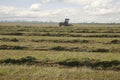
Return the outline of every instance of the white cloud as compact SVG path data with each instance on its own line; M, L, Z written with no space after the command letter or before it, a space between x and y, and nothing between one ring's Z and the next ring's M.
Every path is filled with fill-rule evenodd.
M114 13L112 14L116 13L120 13L120 1L115 2L114 0L66 0L66 2L75 4L84 5L83 8L83 10L87 12L88 14L95 15L99 15L110 14Z
M11 18L21 19L20 18L26 19L24 18L33 20L38 19L42 21L42 20L46 21L45 20L47 21L52 20L54 21L64 19L65 17L69 17L73 15L75 15L75 9L71 8L65 8L53 10L44 10L36 11L29 9L18 8L7 6L0 6L0 17L3 18L7 18L5 19ZM71 14L68 14L69 13Z
M51 2L56 0L42 0L42 3L48 3Z
M30 10L37 11L41 10L43 6L51 2L55 1L56 0L41 0L41 3L35 3L30 6Z
M47 21L51 21L49 20L56 21L60 21L67 17L72 19L72 22L90 22L94 21L101 22L120 22L120 0L116 1L116 2L112 0L81 0L41 0L41 2L40 3L36 3L31 5L30 8L21 8L10 6L0 6L0 20L5 19L13 19L13 18L17 20L17 19L26 20L32 20ZM62 1L65 5L65 3L75 7L68 7L66 6L60 7L54 6L57 8L53 9L50 8L48 9L43 8L48 5L46 4L52 4L53 6L55 1Z
M85 5L93 3L95 0L65 0L64 1L69 3L76 4ZM96 0L97 1L99 0Z
M35 3L37 4L32 4L30 8L32 10L40 10L42 5L43 4L41 4Z

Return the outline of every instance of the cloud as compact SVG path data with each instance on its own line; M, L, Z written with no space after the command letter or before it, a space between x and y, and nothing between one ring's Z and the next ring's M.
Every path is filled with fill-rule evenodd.
M53 10L55 9L51 10L43 10L43 9L36 11L35 9L37 9L37 7L36 5L34 11L33 9L32 11L30 7L30 9L20 8L18 8L10 6L0 6L0 18L3 19L3 18L6 19L12 19L10 18L14 19L12 18L17 19L21 19L32 20L47 21L51 20L56 21L58 21L64 19L66 17L70 17L74 15L76 14L74 13L76 13L74 8L67 8L57 9ZM68 14L69 13L71 14Z
M72 19L72 22L94 22L92 21L99 22L120 22L120 0L114 0L116 1L110 0L78 0L41 0L41 2L39 3L33 3L29 8L25 8L10 6L0 6L0 20L13 20L11 19L18 20L30 20L47 21L60 21L64 19L64 18L68 18ZM62 2L62 7L53 6L56 8L50 8L49 9L49 4L54 5L54 2ZM68 5L70 6L65 6ZM48 8L44 8L47 7L48 7Z
M66 0L67 3L70 3L79 5L83 5L82 8L82 9L88 13L88 14L95 15L104 15L111 14L120 13L120 0L115 0L117 1L111 0Z
M36 4L32 4L30 8L32 10L40 10L42 5L43 4L34 3Z
M48 3L56 0L43 0L40 2L44 3Z
M87 5L92 5L90 4L98 5L101 3L104 3L105 4L112 1L113 0L65 0L65 2L76 4ZM104 4L101 4L102 5Z

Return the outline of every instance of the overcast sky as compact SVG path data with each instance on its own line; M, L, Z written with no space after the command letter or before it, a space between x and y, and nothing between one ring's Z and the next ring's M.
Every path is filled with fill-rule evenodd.
M0 20L19 20L36 21L58 21L56 22L62 21L66 18L70 18L71 20L71 22L120 22L120 0L0 0Z

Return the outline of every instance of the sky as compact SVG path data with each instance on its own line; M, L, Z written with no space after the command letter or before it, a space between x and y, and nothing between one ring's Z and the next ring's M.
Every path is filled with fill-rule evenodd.
M0 0L0 21L12 21L17 20L34 21L51 21L58 22L62 21L66 18L68 18L72 21L70 22L92 22L109 23L113 22L118 23L120 23L120 0Z

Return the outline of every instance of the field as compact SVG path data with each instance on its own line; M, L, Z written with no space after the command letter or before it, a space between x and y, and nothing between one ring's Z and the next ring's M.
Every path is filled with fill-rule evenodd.
M68 27L59 27L55 25L51 25L29 24L17 24L4 23L0 23L0 80L120 80L120 29L120 25L118 24L74 24L74 26Z

